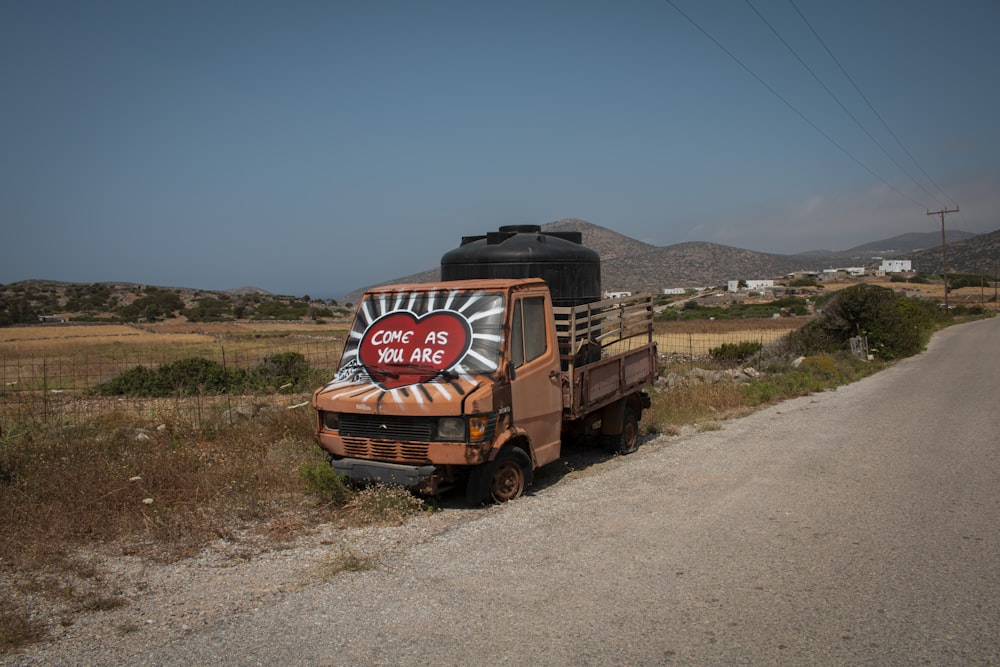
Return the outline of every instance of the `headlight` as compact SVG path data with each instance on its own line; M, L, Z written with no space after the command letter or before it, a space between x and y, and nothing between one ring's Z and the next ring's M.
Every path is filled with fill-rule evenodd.
M322 412L322 422L325 429L332 430L339 430L339 417L338 413L330 412Z
M465 436L465 427L464 420L460 418L443 418L438 421L438 437L443 440L464 440Z

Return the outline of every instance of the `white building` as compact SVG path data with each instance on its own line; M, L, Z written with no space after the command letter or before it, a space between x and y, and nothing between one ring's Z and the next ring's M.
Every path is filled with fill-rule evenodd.
M747 280L743 281L746 290L754 290L758 291L767 288L774 288L774 281L771 279L765 279L763 280ZM727 289L731 292L740 292L740 280L731 280L727 282Z
M682 295L686 293L686 289L681 287L676 288L663 288L662 294L667 295Z
M628 297L633 295L631 291L604 291L604 297L610 299Z
M898 259L894 260L889 260L883 259L882 262L878 268L879 271L886 273L893 273L908 272L912 271L912 260L902 260Z

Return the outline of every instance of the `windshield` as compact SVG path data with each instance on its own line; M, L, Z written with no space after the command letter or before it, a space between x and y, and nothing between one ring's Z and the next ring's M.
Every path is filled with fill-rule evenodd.
M440 379L449 380L466 375L494 373L498 366L504 308L504 296L496 293L441 289L433 291L398 291L366 295L360 306L347 342L335 381L357 383L374 381L386 389Z

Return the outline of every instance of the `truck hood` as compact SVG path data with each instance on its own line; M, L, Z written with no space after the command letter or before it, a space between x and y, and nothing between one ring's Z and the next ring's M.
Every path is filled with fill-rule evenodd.
M376 382L342 382L334 381L316 391L313 398L313 406L319 410L335 412L366 413L385 415L413 415L422 414L437 416L460 416L466 404L482 387L492 385L493 379L483 376L463 376L459 377L437 378L429 381L388 388Z

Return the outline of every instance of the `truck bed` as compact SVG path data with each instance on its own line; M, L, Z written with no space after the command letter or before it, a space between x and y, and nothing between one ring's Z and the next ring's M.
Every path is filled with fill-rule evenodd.
M638 390L652 381L658 373L656 346L653 340L653 314L652 295L614 298L570 308L555 308L556 327L563 367L563 404L569 418L579 418Z

